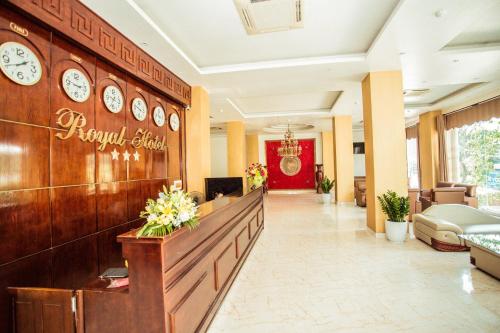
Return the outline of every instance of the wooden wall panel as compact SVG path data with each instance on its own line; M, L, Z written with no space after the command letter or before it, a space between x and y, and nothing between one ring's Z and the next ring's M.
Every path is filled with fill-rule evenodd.
M52 232L53 245L59 245L82 237L96 232L97 228L96 219L96 204L95 185L86 185L82 186L60 187L51 189Z
M67 244L54 248L53 253L53 270L52 275L54 288L58 288L75 289L79 288L98 276L98 262L97 239L97 235L92 235L75 242L71 242Z
M58 117L55 112L62 108L69 108L73 110L84 114L87 126L95 128L95 114L94 110L96 63L96 58L70 43L54 35L53 39L51 53L51 83L50 92L51 108L50 123L51 127L58 127L57 122ZM62 85L62 76L67 69L77 69L85 75L89 81L91 90L88 100L83 103L73 101L64 91Z
M29 47L38 57L42 66L42 78L36 85L28 86L22 86L15 83L8 79L2 74L0 77L0 106L0 118L26 123L48 126L49 120L49 94L50 44L51 34L50 32L35 25L19 15L13 13L8 18L0 16L0 45L7 41L12 41L20 43ZM12 23L22 28L30 30L28 36L24 36L14 32L11 28Z
M64 186L71 185L90 184L95 182L95 145L82 142L76 135L66 140L61 140L54 135L65 132L51 128L50 133L50 174L51 186Z
M181 158L182 146L182 137L181 139L182 132L182 128L177 131L173 131L167 122L167 161L168 165L167 176L172 183L175 180L181 179L182 162ZM167 106L167 120L169 119L171 114L176 113L181 117L178 107L174 105L169 103Z
M12 190L45 187L49 185L49 163L47 158L49 151L49 129L20 124L16 124L5 122L0 122L0 142L4 148L0 155L0 190Z
M79 1L75 0L54 0L50 1L42 0L27 1L23 0L8 0L11 4L32 15L73 40L85 46L100 56L142 79L150 85L168 95L173 99L185 105L189 105L191 98L191 87L184 82L134 44L128 39Z
M127 182L114 182L112 183L104 183L96 185L97 220L98 230L104 230L119 225L128 220L127 217Z
M4 241L0 242L0 264L8 262L24 256L38 252L50 247L51 243L49 189L42 189L40 190L10 191L0 192L0 232Z
M110 144L101 150L98 142L82 142L77 131L70 139L62 140L54 135L69 133L57 124L57 111L62 108L68 108L83 114L87 120L83 131L94 128L98 131L119 132L124 125L128 128L129 139L133 137L137 128L150 129L154 135L167 137L167 124L157 127L152 120L152 111L156 105L177 107L182 118L183 107L158 89L168 84L179 102L181 94L185 94L182 100L189 104L190 87L171 74L166 73L155 60L118 35L112 28L99 18L90 17L86 8L80 2L35 0L31 1L20 1L15 5L33 9L29 14L48 21L48 26L60 24L57 28L70 29L89 41L83 44L81 39L70 40L31 19L28 15L16 13L3 2L0 6L0 44L7 41L17 41L32 49L43 65L42 79L34 86L23 86L13 83L0 71L0 149L0 230L7 240L0 243L0 331L10 331L10 313L9 300L5 286L80 287L99 273L112 266L122 266L121 247L116 241L116 235L143 225L139 215L149 197L156 196L163 186L169 184L167 172L168 168L182 170L183 166L173 166L168 164L182 163L182 155L169 163L165 152L132 147L129 140L121 146ZM90 97L84 103L77 103L68 98L61 85L61 76L66 68L76 68L84 72L91 85ZM107 110L103 102L103 90L110 84L118 85L124 96L124 108L116 114ZM131 114L130 103L133 97L141 94L148 105L148 118L140 123ZM96 43L112 57L88 51L91 44ZM183 143L182 130L170 146L182 154L182 149L174 147ZM146 85L151 80L156 84Z

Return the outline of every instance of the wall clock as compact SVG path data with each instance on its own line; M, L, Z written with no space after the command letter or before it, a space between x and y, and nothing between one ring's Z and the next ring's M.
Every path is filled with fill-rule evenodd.
M132 100L132 112L134 116L137 120L142 121L146 119L147 113L147 105L145 101L141 98L137 97Z
M32 50L25 45L15 42L6 42L0 45L0 68L5 75L11 80L18 84L27 86L36 84L41 79L42 73L42 67L40 61Z
M113 85L109 85L104 89L103 96L103 100L106 107L110 112L114 113L118 113L122 110L124 98L119 88Z
M158 127L162 127L165 123L165 113L164 109L160 106L156 106L153 113L153 118L155 123Z
M90 83L86 76L80 70L73 68L65 70L62 77L62 82L63 88L69 98L76 102L85 102L89 98L90 94Z
M174 112L170 115L169 120L169 122L170 126L173 131L178 131L180 126L180 120L178 114L175 112Z

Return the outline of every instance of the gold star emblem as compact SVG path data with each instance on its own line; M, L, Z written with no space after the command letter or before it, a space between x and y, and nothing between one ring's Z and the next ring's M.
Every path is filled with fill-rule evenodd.
M140 154L139 154L137 150L136 150L134 154L133 153L134 159L135 161L139 161Z
M129 161L131 155L127 150L123 153L124 159L125 161Z
M112 160L118 160L119 154L120 154L116 149L116 148L111 152L112 158Z

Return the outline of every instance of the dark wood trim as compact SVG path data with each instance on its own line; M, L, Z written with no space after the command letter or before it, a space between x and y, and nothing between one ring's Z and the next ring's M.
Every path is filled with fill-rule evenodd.
M463 245L453 244L448 243L437 240L433 238L431 238L431 246L435 249L439 251L446 252L461 252L468 251L471 249L468 247Z
M30 1L22 0L5 0L9 4L38 21L46 25L105 59L119 66L137 78L149 84L185 106L191 105L191 87L148 54L86 6L78 0L34 0Z

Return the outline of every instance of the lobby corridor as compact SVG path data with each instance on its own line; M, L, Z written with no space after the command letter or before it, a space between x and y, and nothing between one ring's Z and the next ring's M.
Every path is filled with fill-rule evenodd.
M371 332L497 332L500 325L500 282L469 265L469 253L445 253L436 251L419 240L410 240L403 244L395 244L373 236L366 228L365 209L351 206L322 205L316 194L270 194L266 196L265 228L222 304L209 329L209 333L228 332L280 332Z

